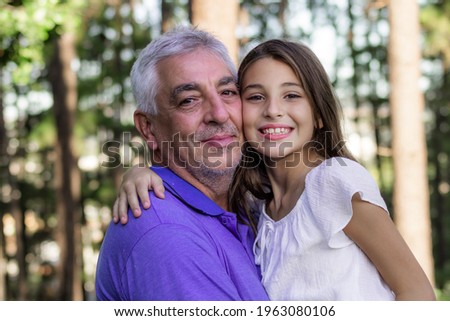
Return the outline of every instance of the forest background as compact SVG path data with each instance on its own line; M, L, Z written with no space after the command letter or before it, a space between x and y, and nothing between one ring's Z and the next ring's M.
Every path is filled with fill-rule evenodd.
M90 0L0 0L0 300L95 300L94 279L98 252L111 217L111 208L124 172L135 163L147 161L146 147L133 127L132 116L135 107L130 88L129 71L139 51L152 39L175 25L191 23L214 33L225 42L236 63L255 45L269 38L289 38L309 44L324 64L343 105L348 143L351 150L375 177L397 225L432 282L440 300L450 300L450 26L450 0L319 0L315 1L299 0Z

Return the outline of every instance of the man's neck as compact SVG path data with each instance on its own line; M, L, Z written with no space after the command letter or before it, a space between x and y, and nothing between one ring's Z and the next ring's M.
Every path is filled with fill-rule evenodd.
M228 191L231 184L232 179L232 175L226 174L217 174L214 178L196 175L191 174L187 169L176 166L168 166L172 171L186 181L201 191L218 205L225 210L228 210Z
M212 169L205 166L203 167L189 168L189 167L176 164L169 160L168 162L161 160L160 155L154 154L152 160L152 164L159 166L163 166L167 167L180 177L198 189L222 208L227 211L229 210L228 192L231 185L235 170L235 168L216 169Z

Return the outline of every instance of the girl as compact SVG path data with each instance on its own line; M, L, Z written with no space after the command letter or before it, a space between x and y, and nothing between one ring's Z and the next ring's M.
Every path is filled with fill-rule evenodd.
M241 166L236 172L230 194L230 208L237 213L245 213L246 219L257 231L254 249L256 264L261 266L262 282L272 300L435 300L434 292L425 274L393 224L378 188L368 171L355 161L345 147L340 124L340 107L324 69L315 54L304 45L284 40L270 40L256 47L245 57L240 66L238 76L243 108L243 128L247 141L244 146ZM126 180L121 191L122 199L116 201L114 212L116 221L119 206L127 192L131 207L136 209L136 189L144 202L148 202L147 184L134 183L134 177L142 177L161 194L161 188L147 170L133 169L137 174Z

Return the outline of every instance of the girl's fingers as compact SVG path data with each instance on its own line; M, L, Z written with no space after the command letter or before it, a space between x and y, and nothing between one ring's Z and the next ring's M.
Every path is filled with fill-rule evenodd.
M149 189L153 189L155 194L158 198L163 199L165 198L165 190L162 179L158 176L156 175L152 177L148 187Z
M119 213L119 198L116 198L116 199L113 206L112 211L112 218L114 223L118 223L120 218Z
M117 200L118 204L119 217L121 224L126 224L128 221L128 204L126 196L126 194L121 188L121 191Z
M139 204L139 200L136 191L136 186L131 182L127 182L123 184L123 192L121 188L121 192L119 198L119 208L121 212L122 215L122 211L126 213L129 205L132 210L132 212L135 217L139 217L141 214L141 209ZM123 214L122 217L124 216Z

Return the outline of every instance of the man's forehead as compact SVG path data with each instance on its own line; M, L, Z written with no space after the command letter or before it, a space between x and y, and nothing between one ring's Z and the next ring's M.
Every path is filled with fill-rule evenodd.
M195 91L200 91L206 88L211 88L210 84L217 88L231 84L236 85L236 79L233 72L221 57L217 54L201 49L194 51L169 57L161 61L158 65L158 71L161 88L165 93L169 95L171 100L175 99L179 95L184 92Z
M235 72L232 70L230 70L230 67L226 62L222 56L217 53L209 51L205 49L200 48L190 52L177 54L166 58L162 59L158 65L158 69L162 72L172 74L176 68L178 71L194 71L203 69L207 68L211 70L211 71L220 69L225 70L231 75ZM214 68L211 68L211 65L214 65Z

